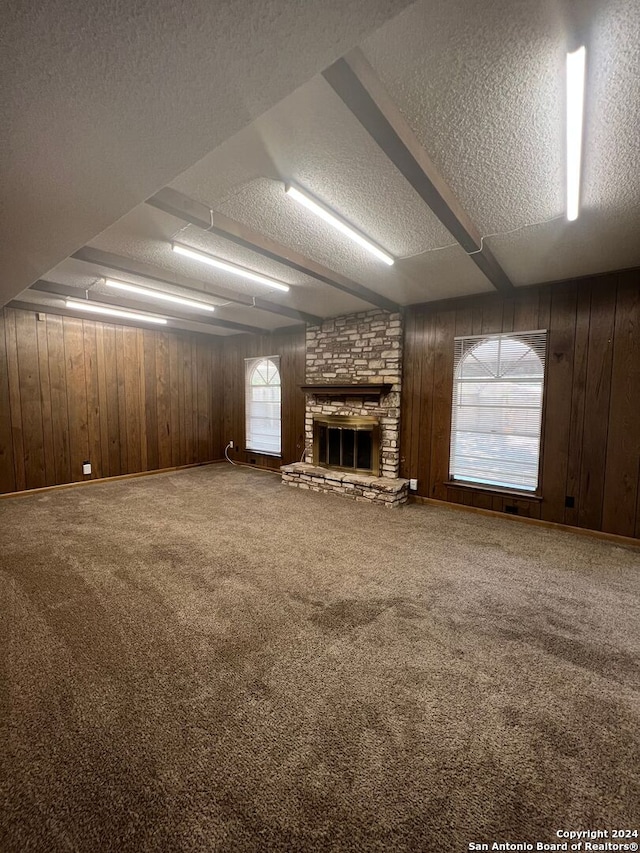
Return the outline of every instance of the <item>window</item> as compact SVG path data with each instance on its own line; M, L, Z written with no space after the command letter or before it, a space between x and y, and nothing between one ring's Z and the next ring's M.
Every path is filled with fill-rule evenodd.
M245 409L246 425L246 449L277 455L281 454L281 383L279 369L279 355L270 357L245 360L246 405Z
M536 491L538 486L546 337L546 331L455 338L450 471L450 479L524 491Z

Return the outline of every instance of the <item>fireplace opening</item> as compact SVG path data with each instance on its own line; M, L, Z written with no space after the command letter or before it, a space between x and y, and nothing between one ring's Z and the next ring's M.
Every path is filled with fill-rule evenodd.
M318 466L379 476L380 466L380 431L378 418L366 416L315 416L313 426L313 463Z

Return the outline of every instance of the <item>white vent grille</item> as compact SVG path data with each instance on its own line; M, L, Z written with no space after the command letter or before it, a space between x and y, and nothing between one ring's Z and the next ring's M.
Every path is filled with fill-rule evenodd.
M454 480L532 492L538 489L541 430L547 331L537 331L455 338L454 376L450 464L450 478Z

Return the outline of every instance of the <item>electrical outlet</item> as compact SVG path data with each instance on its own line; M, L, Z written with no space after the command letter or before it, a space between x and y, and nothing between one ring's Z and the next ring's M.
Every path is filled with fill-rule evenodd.
M409 486L410 490L416 491L418 487L418 483L417 478L411 478L409 482Z
M84 475L88 475L92 473L92 468L91 463L87 461L88 462L83 462L82 469L83 476Z

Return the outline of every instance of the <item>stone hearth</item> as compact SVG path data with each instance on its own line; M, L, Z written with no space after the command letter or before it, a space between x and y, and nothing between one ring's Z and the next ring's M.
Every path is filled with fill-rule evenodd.
M359 501L366 501L383 505L388 508L396 508L407 501L409 480L398 478L377 477L334 470L317 466L307 463L294 463L281 467L283 483L299 488L338 494Z

